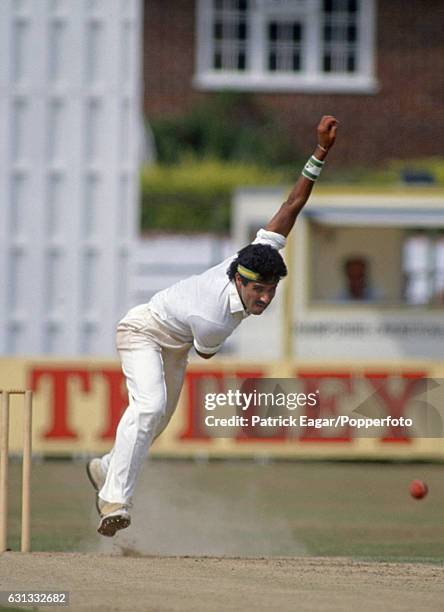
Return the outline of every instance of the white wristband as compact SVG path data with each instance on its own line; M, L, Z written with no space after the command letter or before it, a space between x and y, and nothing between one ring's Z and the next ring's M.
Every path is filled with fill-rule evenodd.
M304 167L302 171L302 175L306 178L314 182L316 181L320 174L324 165L324 162L318 159L312 155L307 162Z

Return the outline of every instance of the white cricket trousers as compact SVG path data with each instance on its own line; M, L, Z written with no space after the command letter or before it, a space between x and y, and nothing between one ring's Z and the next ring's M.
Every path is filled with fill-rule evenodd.
M167 425L176 407L184 379L190 345L167 337L165 332L144 305L130 310L127 316L119 323L117 335L117 345L128 390L129 404L122 416L117 428L114 446L110 453L102 457L102 466L106 474L106 481L99 493L101 499L110 502L129 504L133 496L137 478L153 441Z

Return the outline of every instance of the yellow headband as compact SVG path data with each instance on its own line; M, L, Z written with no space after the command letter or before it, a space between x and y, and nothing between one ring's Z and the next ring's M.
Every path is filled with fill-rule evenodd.
M260 278L260 274L250 270L239 264L238 264L237 268L237 272L243 277L249 279L247 280L258 281Z

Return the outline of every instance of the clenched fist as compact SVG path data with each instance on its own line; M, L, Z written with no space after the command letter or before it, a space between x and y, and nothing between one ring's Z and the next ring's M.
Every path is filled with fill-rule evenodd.
M336 118L330 115L327 115L322 117L317 128L318 140L319 145L321 149L327 150L331 148L335 141L338 122Z

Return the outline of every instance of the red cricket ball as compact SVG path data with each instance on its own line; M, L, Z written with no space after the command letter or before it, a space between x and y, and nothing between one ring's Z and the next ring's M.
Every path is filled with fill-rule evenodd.
M411 496L416 499L422 499L427 495L428 491L428 487L426 483L420 480L413 480L410 484L409 488Z

